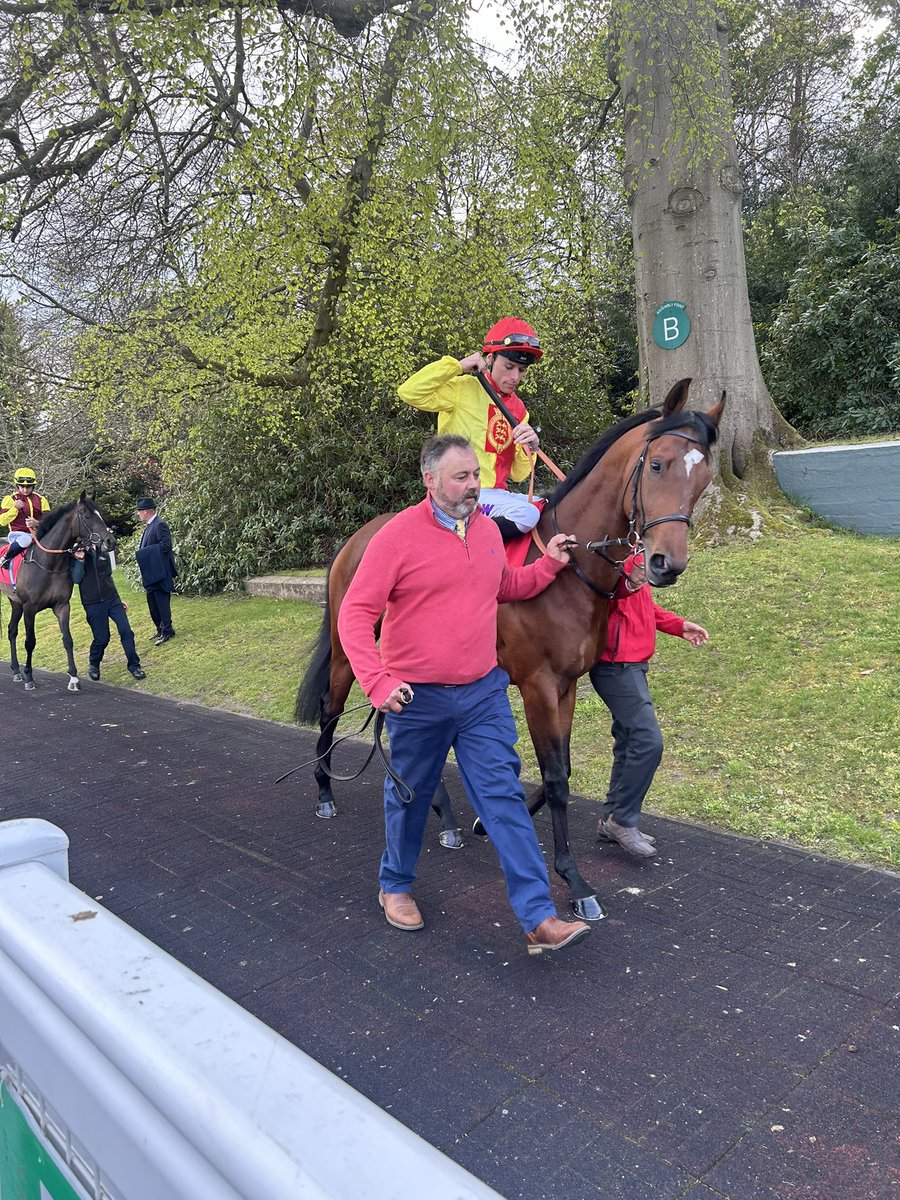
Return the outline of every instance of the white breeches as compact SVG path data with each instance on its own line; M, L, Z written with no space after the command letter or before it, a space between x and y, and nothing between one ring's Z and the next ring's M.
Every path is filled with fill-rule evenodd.
M522 533L527 533L536 525L540 517L540 508L529 502L525 494L494 488L483 488L480 493L479 502L482 511L491 518L503 517L513 522Z

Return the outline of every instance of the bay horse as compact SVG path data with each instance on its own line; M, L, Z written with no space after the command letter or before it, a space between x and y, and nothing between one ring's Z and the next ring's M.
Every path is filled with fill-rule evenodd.
M532 816L546 802L550 808L554 841L554 869L570 888L573 909L582 919L600 920L605 914L594 890L580 874L569 841L567 809L570 768L570 739L578 679L593 667L605 645L609 601L620 576L622 562L634 549L643 548L648 582L657 587L672 585L687 566L687 533L693 508L712 477L708 460L725 404L725 396L708 412L684 410L691 379L683 379L672 388L661 407L630 416L604 433L551 495L536 528L540 542L531 544L528 562L539 556L538 546L562 530L578 540L570 564L545 591L530 600L501 604L498 611L498 661L520 691L542 781L527 802ZM340 549L329 568L327 604L316 647L297 695L296 720L320 727L315 776L320 791L316 814L327 818L336 814L328 770L336 720L343 711L354 677L339 639L336 622L340 605L371 536L395 514L385 514L359 528ZM435 806L440 813L448 798L438 796Z
M11 601L12 611L8 627L13 682L24 682L25 690L35 690L32 672L32 655L36 643L35 618L39 611L50 608L56 617L67 657L69 679L67 687L69 691L80 691L69 621L73 584L70 574L71 552L78 548L93 549L108 553L116 548L115 538L104 517L94 503L82 492L80 498L51 510L42 520L31 544L24 553L14 588L9 583L0 583L0 591ZM21 668L17 656L17 638L19 623L24 616L26 662Z

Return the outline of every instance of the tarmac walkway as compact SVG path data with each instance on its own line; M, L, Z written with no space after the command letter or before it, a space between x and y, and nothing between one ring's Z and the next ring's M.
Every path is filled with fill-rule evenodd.
M530 958L508 907L491 846L473 838L462 851L442 850L433 821L416 888L427 929L408 935L388 928L377 906L376 868L382 845L379 774L374 767L354 783L336 784L339 818L318 821L309 769L276 788L273 779L313 754L313 733L85 681L80 695L66 692L63 678L38 671L32 695L0 677L5 729L1 819L43 816L69 833L71 881L511 1200L886 1200L900 1189L897 970L899 877L651 816L643 822L662 847L659 859L641 864L594 840L595 805L583 800L572 804L572 840L585 876L595 881L610 914L585 943L559 955ZM348 774L362 759L353 744L335 768ZM551 844L549 823L542 813L537 826L545 851Z

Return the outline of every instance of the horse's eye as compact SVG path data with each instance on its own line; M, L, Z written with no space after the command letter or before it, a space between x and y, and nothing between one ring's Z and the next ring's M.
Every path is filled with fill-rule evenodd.
M658 474L662 472L662 463L658 460L651 460L649 465L652 472Z

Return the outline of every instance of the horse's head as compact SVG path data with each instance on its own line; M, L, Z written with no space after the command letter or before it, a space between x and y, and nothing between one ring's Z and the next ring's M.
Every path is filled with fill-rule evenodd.
M117 543L114 533L93 501L83 491L73 507L72 520L72 529L75 535L75 544L104 553L115 551Z
M675 385L666 397L660 418L634 430L631 435L639 444L639 451L631 466L623 492L625 515L629 522L630 536L639 538L643 545L648 582L656 586L666 586L675 582L687 565L687 533L695 504L711 479L709 463L710 448L714 442L725 403L725 392L718 404L708 412L684 411L690 380L685 378Z

